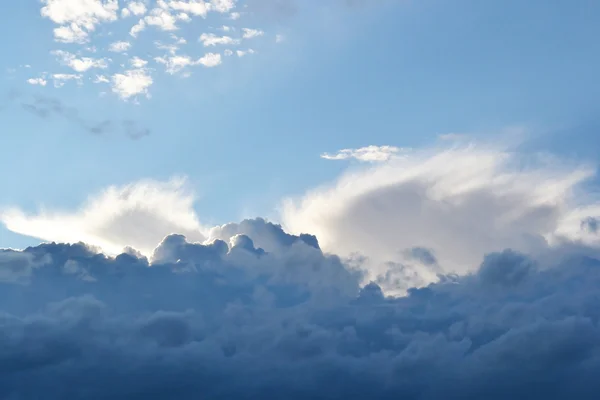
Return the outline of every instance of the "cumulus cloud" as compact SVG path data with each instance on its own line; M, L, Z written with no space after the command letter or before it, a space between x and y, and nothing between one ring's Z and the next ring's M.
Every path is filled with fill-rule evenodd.
M43 6L41 10L41 16L49 19L60 26L54 29L54 34L57 41L69 43L83 43L89 40L89 33L95 30L96 26L101 23L115 21L117 18L117 12L119 8L118 0L42 0Z
M49 212L41 211L35 214L27 214L18 209L4 210L0 216L3 223L12 231L44 240L74 243L81 241L98 247L117 255L125 246L131 246L148 255L162 238L171 233L180 233L195 241L204 240L203 230L193 209L194 196L180 178L165 182L146 180L123 186L112 186L90 199L74 214L63 212Z
M244 28L242 29L243 33L243 38L246 39L250 39L262 36L264 35L264 32L262 30L246 28Z
M117 73L112 76L112 91L125 100L141 95L149 96L149 87L153 84L153 80L147 69L141 68L136 68L124 71L123 73Z
M199 41L202 42L205 47L220 45L235 45L240 43L240 39L234 39L228 36L221 36L221 37L211 33L207 34L208 33L204 33L200 36Z
M130 64L135 68L141 68L145 67L148 63L149 62L138 57L132 57L134 58L130 59Z
M65 65L71 68L77 72L85 72L90 69L94 68L105 69L108 67L108 63L106 59L96 59L88 57L83 57L79 58L75 55L66 51L61 50L57 50L52 52L52 54L58 57L61 64Z
M349 171L332 184L323 186L300 197L284 201L281 214L283 225L291 232L310 232L316 234L325 250L350 257L359 254L368 258L372 264L372 278L388 273L392 264L399 266L396 270L401 277L413 276L412 285L426 283L436 279L438 272L463 274L474 270L485 253L505 248L533 252L549 244L554 245L567 239L598 247L600 238L589 229L582 229L582 220L600 215L599 205L593 202L582 204L575 194L582 184L596 172L587 165L572 165L558 160L524 156L514 152L485 146L472 145L406 153L403 157ZM429 266L406 261L402 254L405 250L416 246L432 249L440 264L434 271Z
M216 67L222 63L222 58L220 54L214 53L208 53L196 60L194 60L188 56L175 55L171 57L159 57L155 58L155 62L165 65L166 72L170 74L175 74L181 72L187 67L201 65L208 67Z
M109 51L113 52L117 52L120 53L125 52L131 47L131 43L126 41L116 41L118 42L111 43L109 46Z
M147 8L144 2L138 1L130 1L127 5L126 7L121 10L121 16L125 18L130 16L132 15L139 16L143 15L147 12Z
M80 74L65 74L59 73L61 74L53 74L52 77L54 83L54 87L59 88L65 85L65 83L69 81L73 81L77 82L77 84L81 85L82 83L82 75Z
M256 52L252 49L247 49L249 50L237 50L236 53L239 58L243 57L249 54L253 54Z
M356 149L343 149L334 154L322 153L321 158L332 160L339 160L354 159L367 162L377 162L388 161L399 153L403 149L393 146L379 146L372 145Z
M600 371L597 287L600 283L600 260L572 253L552 268L543 269L528 255L509 250L489 254L473 274L463 277L446 276L441 282L410 291L403 298L387 298L375 282L360 287L360 275L336 256L323 254L313 236L292 236L277 226L258 219L217 228L222 238L206 244L193 243L180 235L169 235L155 248L151 261L130 249L115 257L107 257L83 244L45 244L20 251L0 251L1 365L0 397L26 399L69 399L193 398L199 393L212 399L250 399L273 398L300 399L471 399L531 399L531 392L544 399L593 399L600 388L596 375Z
M28 83L32 85L46 86L47 84L47 80L43 78L31 78L27 80L27 84Z

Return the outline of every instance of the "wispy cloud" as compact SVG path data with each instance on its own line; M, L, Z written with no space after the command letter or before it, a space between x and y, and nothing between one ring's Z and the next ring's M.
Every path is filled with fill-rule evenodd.
M150 134L149 129L140 126L132 120L113 121L107 120L96 122L83 118L75 107L66 106L60 99L44 96L38 96L33 97L33 101L22 102L21 107L30 113L40 118L47 119L54 117L60 117L76 125L84 131L96 135L102 135L114 132L120 133L134 140L139 139ZM69 77L60 77L54 79L78 79Z
M372 145L355 149L344 149L332 154L328 153L322 153L321 158L332 160L340 160L355 159L359 161L370 162L382 162L387 161L401 153L405 149L393 146L379 146Z

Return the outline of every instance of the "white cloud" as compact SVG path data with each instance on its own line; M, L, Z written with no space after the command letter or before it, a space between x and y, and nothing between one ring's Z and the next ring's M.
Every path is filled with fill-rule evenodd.
M285 41L285 36L280 34L277 34L275 37L275 42L277 43L281 43Z
M188 14L184 13L179 13L178 15L177 13L176 19L186 22L187 22L191 21L191 17Z
M584 207L573 199L573 192L580 183L593 175L593 169L583 166L575 167L563 165L557 161L529 160L529 169L515 168L523 158L517 154L491 148L469 146L460 148L421 151L345 174L334 183L309 192L302 198L283 202L281 218L289 232L310 232L317 235L324 249L345 256L357 251L372 259L375 271L389 261L396 261L403 250L416 246L425 247L434 251L444 272L464 273L475 268L485 253L510 248L526 251L534 251L545 242L560 242L560 237L568 237L573 240L581 240L581 221L587 216L600 216L600 207L593 204ZM431 270L421 269L415 272L423 282L436 278ZM600 236L587 234L588 243L599 244Z
M114 52L118 52L120 53L125 52L131 47L131 43L126 41L116 41L118 42L111 43L109 46L109 51Z
M174 10L181 11L205 18L210 11L213 11L221 13L226 13L235 8L235 0L213 0L209 1L197 0L170 0L164 4Z
M130 31L130 35L133 37L137 37L139 33L143 31L146 27L146 24L144 20L142 19L140 20L139 20L137 24L132 27Z
M173 31L178 29L176 25L177 18L170 13L166 10L161 8L156 8L151 10L150 14L143 18L147 26L155 26L161 30L166 31Z
M130 60L130 64L135 68L141 68L145 67L148 63L149 62L138 57L134 57Z
M262 36L264 35L264 31L256 29L242 28L243 34L243 38L245 39L249 39Z
M75 80L78 84L82 85L82 75L78 74L53 74L52 77L54 81L54 85L57 89L58 88L62 87L68 81Z
M239 58L244 57L244 56L249 54L253 54L256 52L252 49L249 49L244 51L240 50L237 50L236 53Z
M66 42L82 43L88 40L89 32L93 31L99 23L115 21L117 18L117 12L119 8L118 0L41 0L44 5L41 10L41 15L46 18L61 26L54 30L56 40Z
M220 13L226 13L230 11L235 8L235 0L212 0L210 1L211 9Z
M240 19L241 15L239 12L232 12L230 15L230 19L232 20L236 20Z
M138 95L145 95L149 98L149 87L153 84L153 80L146 69L131 69L133 70L128 70L123 73L117 73L112 76L112 89L114 93L118 94L121 98L125 100Z
M171 38L174 40L176 44L186 44L187 42L187 40L185 38L176 36L177 35L171 34Z
M179 49L179 47L175 44L163 44L162 42L156 41L155 44L156 48L160 50L164 50L168 52L169 54L174 55Z
M107 59L97 59L86 57L77 58L74 54L62 50L52 51L53 55L57 56L62 64L68 66L77 72L84 72L92 68L97 68L104 69L108 67Z
M110 79L107 77L103 75L96 75L96 78L94 79L94 83L110 83Z
M200 65L204 65L206 67L214 67L220 65L222 61L220 54L208 53L195 61L190 56L180 56L178 55L170 57L159 57L155 58L155 61L166 66L166 73L175 74L182 71L187 67Z
M169 1L168 5L171 9L184 12L189 13L196 16L206 17L207 14L210 8L210 4L202 0L198 1L191 0L187 1L177 0L179 1Z
M132 1L127 4L127 7L122 10L122 15L123 17L127 17L131 15L139 16L143 15L147 12L147 8L145 4L143 2L139 1Z
M31 78L26 81L30 84L33 85L47 86L47 82L48 81L43 78Z
M226 49L224 52L225 57L226 56L230 56L233 55L233 51L229 49Z
M214 67L219 65L222 63L222 59L220 54L210 53L208 53L205 55L197 61L197 63L205 66L206 67Z
M56 41L67 43L77 43L81 44L88 41L88 33L82 29L75 23L69 25L58 27L53 30Z
M201 41L205 47L220 45L236 45L240 43L240 39L234 39L228 36L224 36L220 37L212 33L204 33L200 36L199 41Z
M393 146L378 146L372 145L356 149L344 149L334 154L322 153L321 158L332 160L344 160L353 158L360 161L369 162L379 162L388 161L399 153L403 149Z
M119 254L125 246L131 246L147 255L151 254L155 247L165 236L178 231L196 241L204 240L203 228L200 224L193 208L194 197L182 179L174 179L167 182L147 180L123 186L112 186L90 199L77 213L58 212L48 213L42 211L36 214L28 215L17 209L8 210L0 213L0 219L11 231L45 240L74 243L81 241L99 247L112 254Z

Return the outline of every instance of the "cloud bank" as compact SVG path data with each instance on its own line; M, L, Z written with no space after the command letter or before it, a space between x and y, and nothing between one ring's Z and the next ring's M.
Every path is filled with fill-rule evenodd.
M600 250L597 237L599 208L580 185L595 172L590 168L538 157L528 163L516 153L472 146L411 153L404 157L349 172L333 185L312 191L283 209L283 220L296 234L260 218L209 228L202 225L194 210L194 196L183 180L147 181L108 189L93 197L77 213L4 211L0 216L10 231L71 244L48 243L22 250L0 250L0 399L193 399L200 395L212 399L475 399L594 399L600 389L600 333L599 320Z
M336 256L323 254L314 236L293 236L259 218L218 228L216 234L230 238L202 245L189 242L181 235L169 235L154 250L151 263L131 249L111 259L81 244L45 244L20 251L0 251L0 369L0 397L10 399L163 399L180 398L242 399L273 398L302 399L440 399L530 399L533 393L543 399L594 399L600 386L596 377L600 369L600 338L597 289L600 284L600 263L597 252L584 257L575 251L565 254L554 268L542 268L535 258L510 250L488 254L474 273L463 277L446 276L439 282L420 289L410 289L406 297L386 298L377 284L360 285L361 274ZM414 255L434 263L423 251L416 250ZM271 251L258 247L263 242Z

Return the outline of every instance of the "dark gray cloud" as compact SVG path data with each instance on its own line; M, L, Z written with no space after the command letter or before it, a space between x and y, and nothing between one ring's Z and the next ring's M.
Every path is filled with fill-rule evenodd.
M151 134L150 129L141 126L133 120L127 119L114 121L110 120L94 121L82 117L77 109L66 105L60 100L56 98L38 95L31 98L23 99L25 96L21 93L15 90L11 90L7 95L4 104L0 104L0 111L4 110L11 104L21 99L20 106L26 111L39 118L48 119L56 117L64 119L74 124L79 128L91 134L100 135L115 133L123 134L133 140L137 140Z
M220 227L218 233L228 242L218 239L207 245L187 242L182 235L170 235L157 247L152 262L132 250L111 259L81 244L44 244L21 251L0 252L0 398L9 399L351 399L593 399L600 388L597 376L600 371L600 297L600 263L596 252L565 251L555 267L543 270L529 256L509 250L488 255L477 273L463 277L442 277L441 282L410 291L405 298L386 298L376 282L360 287L361 276L335 256L322 253L315 237L287 235L280 227L258 219ZM423 248L413 251L424 263L431 260Z

